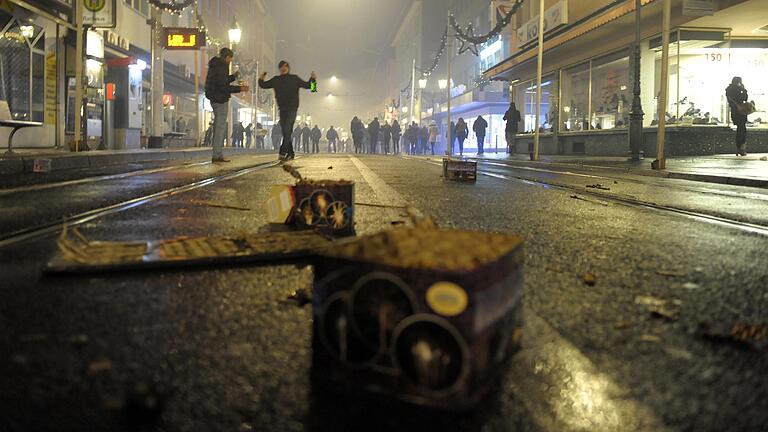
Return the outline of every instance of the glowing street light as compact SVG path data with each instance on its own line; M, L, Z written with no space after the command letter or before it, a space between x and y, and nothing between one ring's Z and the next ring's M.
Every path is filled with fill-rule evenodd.
M232 27L228 30L228 34L229 40L232 45L236 45L240 43L242 35L242 30L234 17L233 20Z
M402 108L402 112L405 114L408 113L408 108L407 106L403 106Z
M330 79L332 83L336 83L338 79L334 74Z
M424 89L427 87L427 79L425 78L421 78L423 79L419 79L418 82L419 88L423 90Z
M442 90L446 89L448 84L448 80L446 79L440 79L438 82L439 88Z

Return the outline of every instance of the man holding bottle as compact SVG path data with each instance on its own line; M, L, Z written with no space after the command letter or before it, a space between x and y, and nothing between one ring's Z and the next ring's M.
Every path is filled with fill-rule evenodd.
M278 107L283 139L279 152L279 156L281 160L291 160L295 157L292 141L293 128L299 106L299 88L310 89L316 81L315 71L311 73L309 81L305 81L297 76L290 73L290 64L284 60L279 63L280 75L266 81L267 73L263 73L259 79L259 87L266 89L274 89L276 99Z

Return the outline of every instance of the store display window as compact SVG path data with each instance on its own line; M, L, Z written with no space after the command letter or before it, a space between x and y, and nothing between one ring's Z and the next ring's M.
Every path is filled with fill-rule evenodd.
M626 50L592 60L591 83L591 117L590 124L593 129L610 129L628 127L629 113L631 106L631 94L629 90L629 60Z
M561 76L562 85L561 90L561 130L566 131L580 131L589 129L589 111L590 63L586 62L579 65L569 68L563 70Z

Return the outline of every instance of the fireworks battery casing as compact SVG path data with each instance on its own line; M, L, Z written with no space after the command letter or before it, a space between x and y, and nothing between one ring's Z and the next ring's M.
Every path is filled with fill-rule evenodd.
M477 162L471 161L443 158L443 177L448 180L463 181L477 181Z
M518 349L522 333L523 257L522 239L514 236L461 231L413 228L400 228L394 239L386 233L357 239L354 246L335 245L320 255L315 264L313 300L313 378L325 387L353 393L358 392L381 394L413 403L448 409L470 407L479 402L492 386L502 364ZM473 237L479 251L485 244L495 244L494 251L475 266L446 265L441 256L474 253L467 245ZM366 255L367 247L396 257L391 259ZM413 252L426 254L423 260L407 261ZM397 255L407 257L399 264Z
M300 181L293 188L293 193L295 205L288 223L300 228L314 229L325 234L344 236L354 234L354 201L355 193L354 182L348 181Z

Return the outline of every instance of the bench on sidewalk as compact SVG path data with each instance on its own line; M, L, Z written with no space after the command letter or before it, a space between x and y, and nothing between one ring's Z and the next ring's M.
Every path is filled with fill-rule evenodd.
M5 154L13 154L12 143L14 136L18 130L29 127L39 127L43 126L43 122L12 120L0 119L0 127L12 128L11 132L8 139L8 148Z

